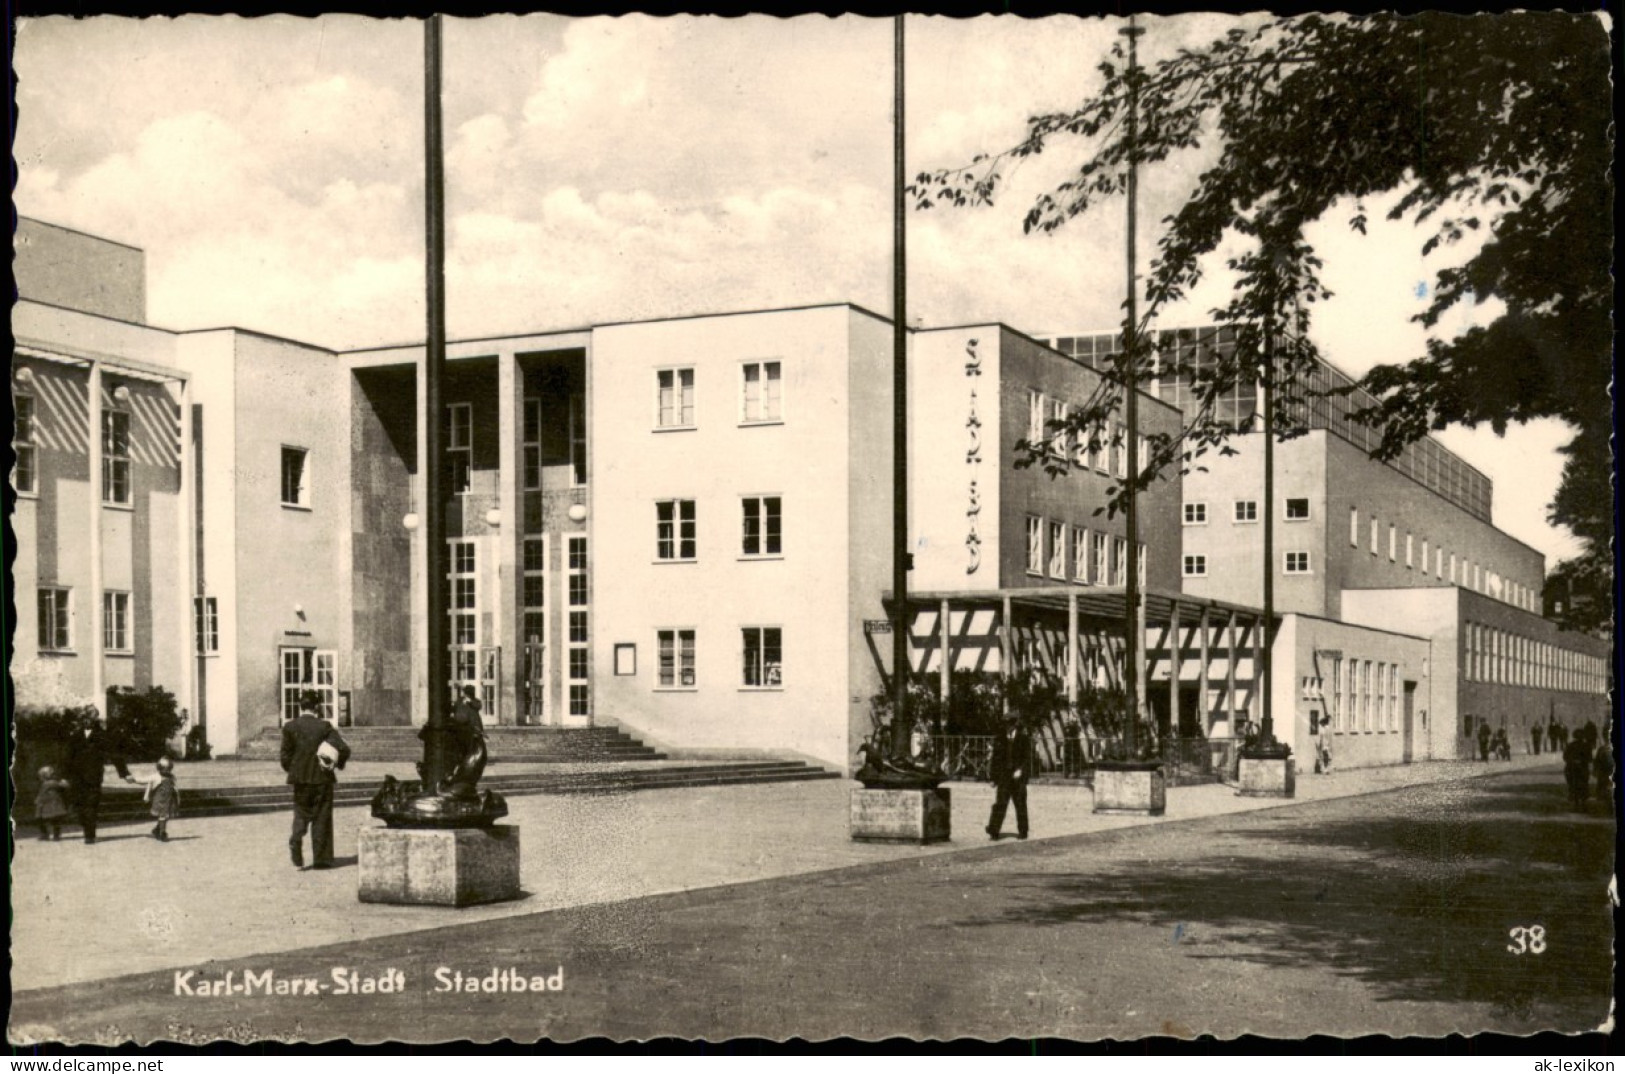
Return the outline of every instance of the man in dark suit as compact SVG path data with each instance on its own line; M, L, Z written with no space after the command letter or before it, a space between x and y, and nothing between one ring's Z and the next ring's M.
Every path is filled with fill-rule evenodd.
M113 764L119 776L127 783L136 783L122 758L110 752L104 728L99 717L87 719L68 739L64 771L86 844L95 844L97 835L97 823L105 765Z
M993 744L990 775L997 791L987 829L990 838L998 840L1008 804L1014 803L1018 839L1027 839L1029 830L1026 792L1033 752L1030 734L1012 717L1002 733Z
M313 868L330 868L333 863L333 799L336 782L335 769L344 767L351 750L333 726L319 716L323 696L318 691L305 691L300 698L301 710L297 718L284 725L280 755L281 766L289 773L287 781L293 788L294 815L289 846L292 863L301 869L304 865L303 842L307 827L311 833Z

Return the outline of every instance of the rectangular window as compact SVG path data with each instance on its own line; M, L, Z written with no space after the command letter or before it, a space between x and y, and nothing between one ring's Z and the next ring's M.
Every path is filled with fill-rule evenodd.
M742 498L742 555L747 556L779 556L782 552L781 527L781 498L777 496L754 496Z
M569 621L568 676L569 716L586 717L591 714L588 590L588 542L586 536L569 536L567 547Z
M1400 693L1397 665L1389 665L1389 681L1388 730L1397 732L1398 728L1399 697Z
M1307 574L1311 572L1310 563L1310 553L1306 551L1287 551L1285 555L1284 571L1288 574Z
M130 632L130 593L118 591L106 591L103 595L103 642L105 651L120 653L131 651L133 647Z
M1379 523L1376 518L1372 518L1370 522L1370 551L1372 555L1379 555Z
M1114 538L1112 548L1113 562L1112 566L1113 584L1117 586L1125 586L1127 575L1127 547L1125 538Z
M1424 538L1421 543L1420 568L1421 572L1425 575L1429 572L1430 560L1430 549L1429 540Z
M742 407L743 423L782 421L782 400L781 367L779 361L744 362L742 376Z
M102 463L103 503L126 505L131 503L130 465L130 414L117 410L104 410L102 416L103 422Z
M1044 424L1046 412L1045 396L1041 392L1034 390L1029 390L1029 412L1028 441L1035 447L1043 442L1045 434Z
M70 589L63 587L41 586L37 593L38 629L38 646L41 651L67 651L72 649Z
M696 684L695 659L695 631L691 629L657 630L658 648L658 686L662 688L693 688Z
M1072 527L1072 537L1073 581L1083 584L1089 584L1090 576L1088 572L1088 555L1089 531L1082 527Z
M571 471L572 487L584 487L588 481L587 426L584 395L580 393L569 396L569 436Z
M447 428L446 441L447 473L450 493L466 493L471 490L472 474L472 405L468 403L453 403L446 406Z
M1362 730L1368 732L1372 730L1373 688L1372 676L1373 662L1368 660L1362 662L1361 681L1361 718Z
M283 446L281 450L281 502L283 506L310 507L308 474L308 453L305 449Z
M1413 534L1407 533L1405 537L1405 565L1408 569L1413 568Z
M1105 427L1099 424L1092 426L1089 434L1090 438L1088 454L1090 466L1098 472L1104 474L1108 472L1108 454L1107 435Z
M1302 521L1310 519L1310 504L1308 498L1295 497L1285 499L1284 521Z
M694 369L690 367L657 370L657 428L693 428L695 423L694 402Z
M695 500L666 500L656 502L657 516L657 559L664 561L691 561L695 559L697 549Z
M1358 547L1359 543L1359 517L1357 508L1351 507L1349 516L1350 520L1349 539L1351 547Z
M1256 522L1258 517L1257 508L1257 501L1251 500L1242 500L1234 502L1234 522L1243 524Z
M1126 427L1120 426L1114 426L1112 439L1113 473L1118 479L1127 479L1127 434Z
M1331 678L1332 694L1328 708L1328 716L1333 730L1343 730L1342 693L1343 689L1342 668L1342 659L1334 656L1331 660Z
M207 655L217 654L219 649L219 628L217 598L201 596L194 598L194 629L196 654Z
M1093 532L1091 537L1089 575L1095 585L1111 585L1111 578L1107 571L1108 535L1100 532Z
M1397 562L1397 529L1395 525L1391 523L1388 527L1388 557L1391 562Z
M1043 520L1029 515L1026 520L1026 532L1027 546L1026 569L1029 574L1038 575L1042 574L1044 561L1043 548Z
M542 486L542 467L541 442L542 408L541 399L532 397L524 400L522 448L522 479L524 491L539 491Z
M1136 561L1138 585L1142 592L1147 588L1147 569L1148 565L1147 546L1143 541L1137 544L1137 556Z
M1207 572L1206 555L1184 555L1183 560L1183 576L1188 577L1198 577L1205 576Z
M1051 399L1050 404L1051 433L1048 446L1050 454L1058 458L1067 458L1069 437L1064 427L1069 410L1068 404L1059 399Z
M743 651L743 686L757 688L774 688L782 686L782 629L778 627L746 627L742 629Z
M470 540L455 539L448 541L450 555L448 579L449 588L448 612L450 632L449 644L455 688L467 684L478 687L478 626L480 614L475 543Z
M1050 522L1049 527L1049 548L1048 563L1049 575L1052 579L1065 581L1066 575L1066 526L1059 522Z
M528 644L537 645L546 642L546 537L525 537L522 546L522 638Z
M28 394L17 394L14 399L15 420L14 425L13 446L16 457L12 483L19 494L26 495L37 493L37 465L34 432L35 398Z
M1207 504L1200 502L1188 502L1183 505L1183 524L1189 526L1207 524Z

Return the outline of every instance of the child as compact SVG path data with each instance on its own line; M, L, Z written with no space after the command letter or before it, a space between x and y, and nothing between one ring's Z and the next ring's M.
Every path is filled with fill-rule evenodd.
M64 793L69 785L65 780L58 779L52 766L46 765L39 770L39 785L36 797L36 820L40 828L39 840L59 840L62 819L70 814Z
M147 778L144 800L151 803L151 815L158 820L152 832L153 837L160 841L168 841L167 821L178 814L178 793L173 774L173 762L168 756L158 760L155 775Z

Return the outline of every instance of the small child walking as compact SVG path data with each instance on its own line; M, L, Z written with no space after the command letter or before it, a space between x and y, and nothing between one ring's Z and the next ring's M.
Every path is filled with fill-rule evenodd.
M147 778L144 800L151 803L150 813L157 820L151 835L159 841L168 841L167 821L178 814L179 797L173 773L173 761L167 757L157 760L155 774Z
M39 840L59 840L62 821L69 813L65 792L69 786L66 781L58 778L53 767L47 764L38 771L39 785L36 796L36 820L40 829Z

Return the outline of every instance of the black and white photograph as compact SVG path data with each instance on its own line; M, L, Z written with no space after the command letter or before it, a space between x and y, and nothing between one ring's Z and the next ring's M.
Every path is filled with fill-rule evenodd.
M944 15L18 16L13 28L12 425L6 519L12 847L8 1040L14 1053L85 1046L791 1041L1348 1042L1564 1036L1575 1055L1604 1054L1614 1016L1615 858L1612 17L1603 12L1178 15Z

